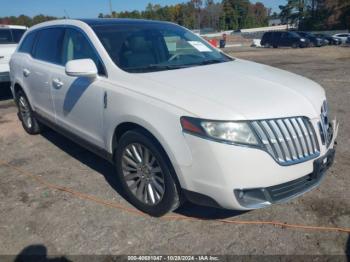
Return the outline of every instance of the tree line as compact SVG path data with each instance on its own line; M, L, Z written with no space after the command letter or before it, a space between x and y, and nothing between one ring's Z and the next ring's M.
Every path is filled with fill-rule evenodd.
M286 0L286 4L280 6L280 14L275 13L271 14L271 9L266 7L260 2L252 3L248 0L223 0L220 2L212 0L191 0L180 4L162 6L158 4L148 4L143 12L137 10L131 11L111 12L111 14L104 14L100 13L97 17L104 18L135 18L161 20L173 22L191 29L209 29L217 31L224 30L233 30L267 26L269 18L281 18L282 23L291 23L299 25L301 30L346 29L350 29L350 0ZM57 19L57 17L41 15L30 17L23 15L0 18L0 24L11 24L24 25L29 27L38 23L50 20Z
M350 0L288 0L286 5L283 5L279 7L281 11L279 16L280 16L284 23L290 22L289 23L297 24L301 30L318 30L341 29L350 29Z
M213 0L208 0L204 1L200 0L192 0L187 2L174 5L170 5L162 6L158 4L148 4L144 11L136 11L112 12L112 14L99 14L99 17L139 18L159 20L170 21L191 29L208 28L216 30L234 30L244 28L249 28L265 26L268 24L269 9L267 8L260 1L254 4L247 0L224 0L221 2L217 2Z
M244 28L248 28L266 26L268 22L269 9L265 7L262 3L258 2L254 4L247 0L223 0L219 2L212 0L191 0L180 4L162 6L158 4L148 4L144 11L124 11L118 12L114 11L110 14L99 14L98 17L103 18L137 18L170 21L191 29L208 28L215 30L234 30ZM32 18L24 15L16 17L13 16L0 18L0 23L15 24L29 26L45 21L56 19L56 17L39 15Z

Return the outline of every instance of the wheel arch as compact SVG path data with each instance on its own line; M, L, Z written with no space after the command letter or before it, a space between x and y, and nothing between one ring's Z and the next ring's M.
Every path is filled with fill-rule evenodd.
M23 88L22 85L17 82L15 82L13 86L13 95L15 100L17 99L17 95L19 91L21 91L25 93L26 95L26 93Z
M173 153L170 149L168 144L163 140L161 136L156 130L156 129L144 123L137 121L125 121L119 123L114 129L113 137L112 137L110 146L112 151L113 158L114 160L116 149L121 138L126 132L133 130L140 130L146 135L156 142L158 146L164 155L171 169L177 184L181 189L182 183L181 175L179 175L178 164L175 157Z

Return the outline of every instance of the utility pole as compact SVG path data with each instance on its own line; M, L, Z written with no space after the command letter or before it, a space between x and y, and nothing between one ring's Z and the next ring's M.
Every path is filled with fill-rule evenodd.
M113 15L113 9L112 4L112 0L109 0L109 5L111 18Z

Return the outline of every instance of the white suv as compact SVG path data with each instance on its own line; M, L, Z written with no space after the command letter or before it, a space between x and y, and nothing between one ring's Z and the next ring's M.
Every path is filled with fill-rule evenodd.
M96 20L64 20L44 23L29 29L10 63L13 94L19 109L19 116L25 130L31 134L38 134L45 124L115 164L117 175L129 201L141 210L155 216L160 216L178 207L183 198L202 205L242 210L255 209L282 202L300 195L316 187L333 161L335 153L334 146L338 128L335 121L329 122L325 92L318 84L297 75L267 66L229 57L186 29L171 23L142 20L100 19Z
M18 43L23 35L27 29L27 28L23 26L1 25L0 26L0 83L4 82L8 82L10 81L9 72L9 63L11 56L15 51Z

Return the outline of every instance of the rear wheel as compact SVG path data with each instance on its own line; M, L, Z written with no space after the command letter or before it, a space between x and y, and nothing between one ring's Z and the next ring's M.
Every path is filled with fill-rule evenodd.
M33 113L32 109L26 96L23 91L19 91L16 96L16 98L18 109L18 114L19 118L22 123L22 125L26 132L32 135L38 134L40 133L42 128L40 124L35 117Z
M132 130L124 134L121 138L116 153L115 160L119 179L129 201L140 210L153 216L159 217L177 208L180 204L179 189L176 183L174 171L165 155L164 151L156 141L141 130Z

